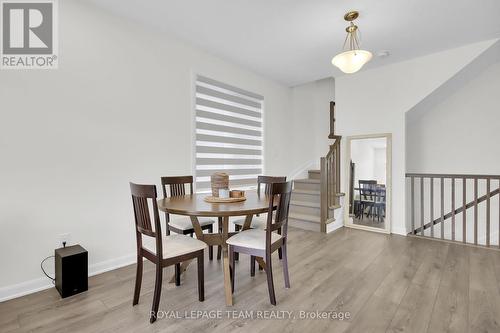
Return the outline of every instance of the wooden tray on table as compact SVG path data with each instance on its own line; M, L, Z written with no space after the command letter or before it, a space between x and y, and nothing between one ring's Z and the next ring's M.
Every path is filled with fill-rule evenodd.
M228 203L241 202L246 200L246 197L239 197L221 198L212 196L208 196L204 198L204 201L211 203Z

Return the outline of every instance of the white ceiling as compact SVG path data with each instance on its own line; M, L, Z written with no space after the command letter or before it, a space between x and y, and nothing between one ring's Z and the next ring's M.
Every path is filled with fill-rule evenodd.
M343 19L344 13L352 9L360 11L360 17L356 22L360 28L363 48L371 51L375 54L382 50L388 50L391 56L384 58L376 57L366 68L377 66L500 36L500 0L294 0L90 0L116 13L162 30L220 57L249 69L264 76L290 86L341 74L330 63L332 56L341 51L347 24Z

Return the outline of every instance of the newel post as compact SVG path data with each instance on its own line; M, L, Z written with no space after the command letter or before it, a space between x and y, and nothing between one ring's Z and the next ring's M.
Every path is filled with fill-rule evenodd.
M320 162L320 173L321 177L320 190L320 231L326 234L326 221L328 217L328 195L327 190L328 192L327 184L328 180L327 171L327 166L326 157L321 157Z
M335 102L331 101L330 102L330 133L328 137L328 138L332 139L335 138Z

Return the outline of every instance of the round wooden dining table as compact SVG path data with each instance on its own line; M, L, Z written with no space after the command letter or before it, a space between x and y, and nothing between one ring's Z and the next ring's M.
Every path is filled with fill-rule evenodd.
M256 191L245 191L246 200L244 201L229 203L209 203L203 199L211 194L196 194L181 196L175 196L158 200L158 208L162 211L170 214L190 216L197 239L204 241L209 246L217 245L222 247L223 270L226 305L230 306L233 304L231 286L231 278L228 254L228 248L226 241L229 237L235 234L235 232L229 232L229 217L238 216L246 216L242 231L250 228L252 219L254 214L264 213L269 210L269 196L263 194L259 195ZM204 234L202 230L197 217L218 217L219 225L221 232ZM182 272L189 264L189 262L183 264ZM276 204L274 204L272 209L276 209ZM258 263L262 266L262 262Z

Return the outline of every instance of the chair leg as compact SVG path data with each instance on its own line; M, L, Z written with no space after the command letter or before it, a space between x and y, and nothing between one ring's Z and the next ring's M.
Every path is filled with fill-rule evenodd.
M176 286L180 286L180 278L181 272L180 263L176 263L178 264L175 264L175 284Z
M222 247L219 245L217 248L217 259L218 261L221 260L222 251ZM219 233L222 233L222 217L219 217L218 220L218 227Z
M290 288L289 274L288 270L287 251L287 247L286 242L282 245L281 250L282 248L283 257L282 261L284 278L285 288Z
M279 260L282 260L282 248L280 248L282 247L278 248L278 254ZM283 229L279 228L278 230L278 234L281 235L282 231L281 230Z
M213 259L213 248L214 248L213 246L209 246L208 248L209 254L209 260L212 261ZM209 233L213 233L213 226L210 226L208 229Z
M271 305L276 305L276 301L274 287L272 271L271 255L269 253L266 257L266 269L268 288Z
M202 253L197 259L198 283L199 301L202 302L204 301L205 292L204 291L204 250Z
M234 294L235 276L235 255L234 248L231 246L229 246L229 260L230 264L231 282L231 289Z
M256 260L255 256L251 256L250 259L250 274L251 276L255 276L255 270Z
M236 224L233 226L235 227L235 231L238 232L242 229L242 227ZM237 253L234 253L235 257L234 259L237 261L239 260L239 253L235 252Z
M159 304L161 295L162 279L162 273L163 269L159 262L156 265L156 276L154 294L152 308L150 318L150 323L152 323L156 321Z
M143 260L142 256L138 255L137 257L136 278L134 293L133 301L133 305L137 305L139 300L140 293L142 281L143 265Z

